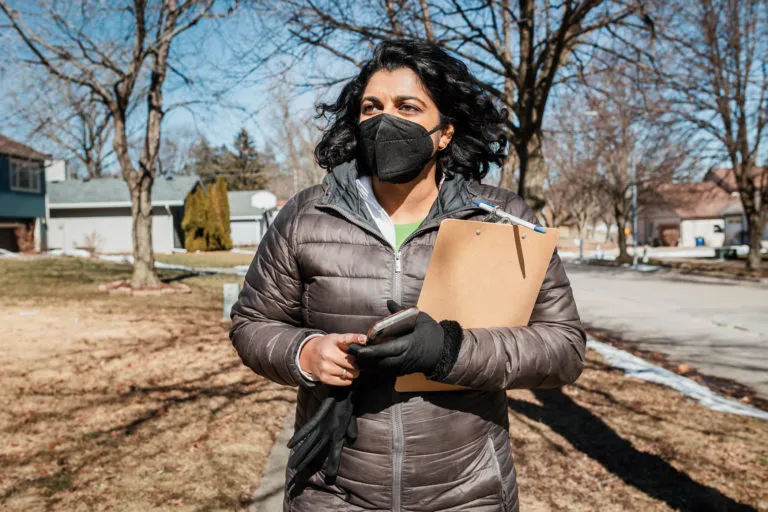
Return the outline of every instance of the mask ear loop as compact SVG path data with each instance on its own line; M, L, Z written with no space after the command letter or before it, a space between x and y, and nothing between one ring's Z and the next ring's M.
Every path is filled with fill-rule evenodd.
M436 127L431 130L427 132L427 135L430 135L434 133L443 127L443 123L441 121Z

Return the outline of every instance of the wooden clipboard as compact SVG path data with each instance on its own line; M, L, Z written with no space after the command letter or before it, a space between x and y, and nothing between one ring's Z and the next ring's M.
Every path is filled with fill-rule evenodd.
M547 228L544 234L516 225L449 219L441 223L417 306L438 321L448 319L457 321L465 328L510 327L527 325L555 248L559 234L557 229ZM401 376L396 380L395 389L399 392L418 392L460 390L468 388L428 380L422 373Z

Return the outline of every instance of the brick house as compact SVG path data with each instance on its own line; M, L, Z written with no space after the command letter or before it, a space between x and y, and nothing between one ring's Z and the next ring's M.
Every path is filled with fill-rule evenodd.
M645 203L638 213L638 243L656 246L669 246L692 247L696 245L697 239L703 239L704 245L711 247L722 247L724 240L724 223L721 212L732 200L732 195L713 181L707 180L702 182L690 183L667 183L660 185L646 197Z

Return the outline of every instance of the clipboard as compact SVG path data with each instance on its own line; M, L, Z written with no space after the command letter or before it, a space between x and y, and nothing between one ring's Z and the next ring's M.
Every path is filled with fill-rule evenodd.
M458 321L463 328L505 327L524 326L528 323L560 234L557 229L547 228L543 234L518 225L449 219L441 223L417 306L438 321L448 319ZM398 377L394 389L399 392L422 392L459 390L469 388L428 380L421 372Z

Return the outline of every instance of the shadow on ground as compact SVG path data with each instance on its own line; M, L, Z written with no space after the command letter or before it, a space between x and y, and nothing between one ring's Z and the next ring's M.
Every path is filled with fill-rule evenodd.
M508 403L511 410L537 422L545 424L572 444L574 448L602 464L608 471L652 498L663 501L673 509L692 512L711 511L751 511L756 509L735 501L717 490L697 482L658 456L639 451L607 425L604 421L589 410L579 405L559 389L551 390L535 390L534 394L542 405L509 398Z
M2 379L12 399L8 414L0 415L0 438L13 441L11 449L0 452L0 507L4 510L71 510L77 505L96 511L101 505L109 509L128 504L127 510L145 510L170 506L195 506L197 510L241 508L250 498L244 494L261 473L265 459L261 446L270 445L280 428L280 419L295 401L293 391L251 374L233 354L225 330L218 322L217 316L211 313L174 319L157 319L164 328L149 332L142 331L143 324L120 336L83 338L64 352L29 359Z

